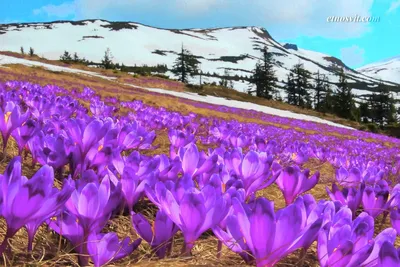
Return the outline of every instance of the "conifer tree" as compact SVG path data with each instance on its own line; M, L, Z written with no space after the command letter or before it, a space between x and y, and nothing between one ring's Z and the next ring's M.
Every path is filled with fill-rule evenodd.
M61 56L60 57L60 61L67 63L70 63L72 60L71 54L67 51L64 51L63 55Z
M35 55L34 49L31 47L30 46L29 52L29 56L32 57Z
M23 47L21 45L20 51L22 55L25 55L25 52Z
M80 59L76 51L73 56L73 61L76 62L80 62Z
M104 56L102 60L102 66L106 69L113 69L114 67L114 65L112 59L113 58L111 52L109 48L107 48L105 52Z
M327 82L324 87L325 87L325 95L323 99L321 101L321 109L320 111L324 113L331 113L333 110L333 101L334 99L332 90L329 84Z
M327 81L326 80L325 75L321 75L318 70L318 73L317 71L316 76L314 88L315 92L314 99L314 106L315 110L320 111L322 110L322 105L321 105L323 101L326 96L326 85Z
M310 77L309 71L305 70L303 66L303 64L299 63L295 65L294 65L291 71L293 73L294 81L293 79L294 84L295 98L294 105L299 105L297 106L311 108L311 100L310 95L307 89L311 86L308 81Z
M263 58L257 63L252 75L250 78L250 82L256 86L255 92L258 97L262 97L268 99L272 99L275 92L276 83L277 79L273 67L274 59L273 61L272 53L268 52L267 46L264 46L261 50Z
M343 68L341 68L338 74L339 78L339 82L337 85L337 89L334 95L334 113L339 116L343 118L351 119L355 119L354 112L354 108L355 108L354 104L353 95L351 92L351 88L348 85L345 73L344 72Z
M296 93L296 89L295 80L293 72L290 72L287 76L287 80L285 88L285 90L287 94L287 103L292 105L296 105L297 103Z
M219 83L220 85L220 86L228 88L228 82L229 82L227 78L228 78L230 74L228 70L226 68L222 77L222 78Z
M188 76L192 76L198 72L198 66L199 62L191 52L183 47L183 45L182 44L181 52L179 53L174 65L171 71L176 75L179 76L179 81L186 83L188 82Z
M379 92L371 95L370 99L371 113L371 117L372 121L378 123L381 127L385 124L391 124L396 122L395 109L393 96L390 93L387 87L381 82L378 87Z

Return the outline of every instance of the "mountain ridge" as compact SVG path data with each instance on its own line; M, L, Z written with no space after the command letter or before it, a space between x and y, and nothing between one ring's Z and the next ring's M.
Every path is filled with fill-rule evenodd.
M0 24L0 50L18 52L23 44L35 49L36 53L50 59L57 59L66 50L72 53L76 52L87 59L99 63L107 47L111 49L115 62L127 65L149 65L164 64L171 68L182 44L194 54L200 60L202 71L223 75L225 70L229 70L232 76L237 75L243 77L248 76L261 56L260 48L267 45L275 60L275 69L278 79L278 87L284 87L287 74L295 64L302 63L306 69L313 73L319 72L328 76L332 85L338 81L336 75L338 68L344 67L350 85L358 95L362 90L364 95L373 92L381 80L349 67L338 58L325 54L300 48L293 50L276 41L264 27L250 26L243 26L208 28L195 28L173 29L155 27L136 22L121 21L117 22L99 19L74 21L62 20L48 22ZM249 86L247 82L234 80L234 88L239 91L246 91ZM389 80L382 81L393 91L398 92L400 83ZM218 82L219 78L203 76L203 82ZM197 83L200 77L193 77L190 82ZM285 98L285 92L281 91L281 96ZM167 76L173 76L168 71ZM86 38L95 36L97 38Z

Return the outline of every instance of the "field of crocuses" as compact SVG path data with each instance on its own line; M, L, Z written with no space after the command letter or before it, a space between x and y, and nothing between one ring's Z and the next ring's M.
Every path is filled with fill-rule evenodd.
M400 249L395 241L400 230L400 188L397 184L400 168L399 140L384 136L314 123L265 115L250 111L200 104L202 108L256 118L270 124L247 123L189 112L185 114L145 104L139 100L121 101L114 97L102 97L90 88L72 91L53 85L42 86L20 81L0 83L0 128L2 139L2 162L5 167L0 178L0 210L2 231L0 251L4 265L19 266L25 263L49 266L102 266L113 263L119 266L147 265L162 262L162 266L181 266L187 261L210 265L303 266L400 266Z

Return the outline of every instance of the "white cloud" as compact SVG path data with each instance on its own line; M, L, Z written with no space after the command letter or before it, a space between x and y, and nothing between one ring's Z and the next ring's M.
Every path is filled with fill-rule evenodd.
M359 36L368 31L370 26L366 23L329 23L325 20L330 16L370 16L370 10L374 0L295 0L254 0L250 1L245 0L120 0L74 0L70 2L66 2L58 6L51 5L40 8L35 13L58 17L72 16L76 19L101 18L112 20L127 20L136 21L147 16L147 24L151 24L151 19L166 22L174 22L174 26L180 25L197 27L212 22L214 26L238 26L249 25L262 26L271 31L277 39L295 38L302 35L311 36L321 36L331 38L350 38Z
M50 16L60 18L65 18L75 14L77 10L77 6L75 2L66 2L59 5L52 5L52 4L44 6L38 9L33 10L33 14L36 15L47 14L45 15Z
M396 0L398 1L393 1L390 6L388 10L387 9L387 13L390 13L396 10L400 7L400 0Z
M342 48L340 51L342 61L347 65L351 67L355 67L360 65L364 63L364 56L365 50L356 45L352 45L354 46Z

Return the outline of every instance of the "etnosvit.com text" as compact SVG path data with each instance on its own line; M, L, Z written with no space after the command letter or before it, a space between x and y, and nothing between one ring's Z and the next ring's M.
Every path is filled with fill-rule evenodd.
M373 22L378 22L380 21L380 17L366 16L362 16L357 15L353 16L331 16L327 17L327 22L358 22L362 23L362 22L366 23Z

